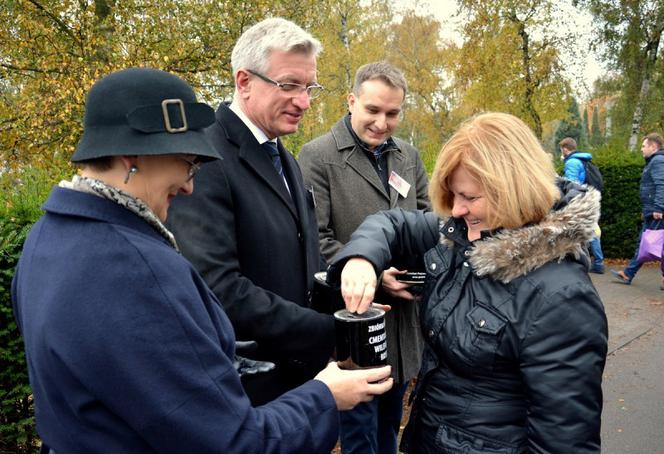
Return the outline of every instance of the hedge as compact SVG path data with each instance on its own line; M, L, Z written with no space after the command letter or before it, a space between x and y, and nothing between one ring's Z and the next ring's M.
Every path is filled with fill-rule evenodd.
M0 452L32 452L37 439L32 414L32 402L22 342L14 320L10 296L10 288L14 268L19 256L24 238L29 226L17 224L10 219L3 218L0 222L0 385Z
M53 183L62 176L58 169L52 169L48 172L30 169L22 172L19 178L12 178L7 174L0 176L0 453L22 453L35 452L40 444L36 432L33 414L32 395L29 383L23 345L14 319L10 293L14 269L20 255L25 237L31 226L42 214L40 207Z
M645 162L640 152L634 153L627 153L620 147L607 145L593 151L593 162L599 167L604 179L604 189L602 195L600 226L602 231L601 242L605 258L629 258L633 256L641 226L641 208L639 194L640 179Z

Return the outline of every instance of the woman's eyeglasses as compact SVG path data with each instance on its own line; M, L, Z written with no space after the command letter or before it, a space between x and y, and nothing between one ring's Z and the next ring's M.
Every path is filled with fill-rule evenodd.
M186 181L188 182L192 180L197 172L201 169L201 164L194 161L194 160L190 161L190 160L181 156L176 156L180 159L184 161L189 164L188 177Z

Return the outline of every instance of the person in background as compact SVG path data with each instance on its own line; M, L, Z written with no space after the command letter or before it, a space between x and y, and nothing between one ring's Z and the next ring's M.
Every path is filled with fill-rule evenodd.
M223 305L240 340L258 342L254 358L275 363L277 368L268 373L243 377L243 384L254 405L264 404L311 378L332 357L335 341L333 316L314 311L310 306L315 273L325 268L320 256L313 198L310 191L305 188L299 166L291 154L282 145L280 137L296 132L301 119L322 87L317 83L316 58L321 49L319 41L292 22L279 18L271 18L260 22L247 29L238 40L232 52L231 61L235 87L233 102L229 105L221 104L216 113L216 121L205 132L222 159L206 166L196 175L197 193L174 203L170 227L177 237L183 254L194 264Z
M584 166L583 161L592 161L592 156L590 153L578 151L576 141L570 137L566 137L559 142L559 146L564 159L564 177L568 179L579 183L586 184L587 180L586 172ZM603 274L605 270L603 253L600 238L597 232L599 229L598 225L592 239L589 244L591 253L593 257L593 263L588 272L599 274Z
M390 376L389 366L371 371L342 371L332 362L315 378L267 405L255 409L244 392L234 366L235 335L221 305L192 265L179 252L175 238L164 225L171 202L178 195L190 195L194 189L193 177L203 162L219 158L201 131L215 120L212 108L196 101L193 90L180 78L162 71L144 68L131 68L105 76L92 87L87 97L83 136L71 160L81 167L80 174L54 188L44 206L45 213L28 234L12 285L14 312L24 343L42 452L71 453L87 452L322 453L331 451L338 437L338 410L346 410L389 389L393 380L372 384Z
M407 83L402 72L388 62L380 61L361 66L357 71L352 92L348 96L348 114L341 118L328 133L304 145L298 157L305 183L312 186L316 205L320 246L325 258L330 261L349 239L352 233L368 215L392 208L430 210L430 205L427 193L427 174L417 149L393 135L403 115L402 109L407 90ZM409 259L384 271L382 275L382 290L376 298L382 304L391 305L391 310L386 315L386 329L388 349L388 362L392 367L396 384L391 391L368 403L357 406L354 410L341 413L341 445L343 453L384 454L397 453L397 440L402 414L404 394L411 379L417 375L421 359L422 339L418 317L419 311L415 295L409 292L410 284L397 281L396 276L410 270L421 270L421 261Z
M642 214L643 222L641 231L637 242L635 254L626 267L621 271L610 270L614 277L623 284L630 285L641 266L638 260L639 247L641 240L641 236L646 229L655 230L664 229L664 139L660 134L650 133L643 139L641 150L646 162L640 182L640 199L642 207ZM662 281L659 289L664 290L664 259L662 265Z
M377 272L406 256L423 254L427 274L421 312L425 346L409 422L402 436L401 450L407 453L469 452L486 454L504 452L599 453L602 400L601 380L607 353L607 321L602 303L587 273L586 242L590 240L599 215L600 194L595 189L557 178L551 157L523 121L506 113L485 113L466 121L441 149L428 188L435 213L394 209L369 216L331 263L327 276L333 283L340 282L347 310L363 313L373 299Z

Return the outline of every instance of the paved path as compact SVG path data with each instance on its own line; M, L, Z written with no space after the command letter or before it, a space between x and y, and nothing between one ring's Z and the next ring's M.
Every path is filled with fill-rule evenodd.
M601 275L591 274L592 279L604 303L609 324L609 354L613 353L622 346L627 344L634 339L644 334L653 327L656 322L653 318L651 312L664 302L664 291L660 290L661 280L661 269L648 265L639 271L631 285L625 285L620 283L609 273Z
M647 267L640 270L630 287L616 282L610 274L592 275L592 279L605 305L609 326L609 354L603 380L604 404L602 427L602 454L613 454L664 453L664 361L664 291L660 290L661 274L659 267Z

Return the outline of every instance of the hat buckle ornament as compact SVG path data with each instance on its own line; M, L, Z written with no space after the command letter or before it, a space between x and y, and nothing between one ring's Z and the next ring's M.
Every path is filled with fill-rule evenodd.
M164 99L161 103L164 119L166 131L170 133L177 133L184 132L188 130L188 124L183 101L180 99ZM173 128L170 119L168 108L168 104L174 104L179 105L182 122L184 125L178 128Z

